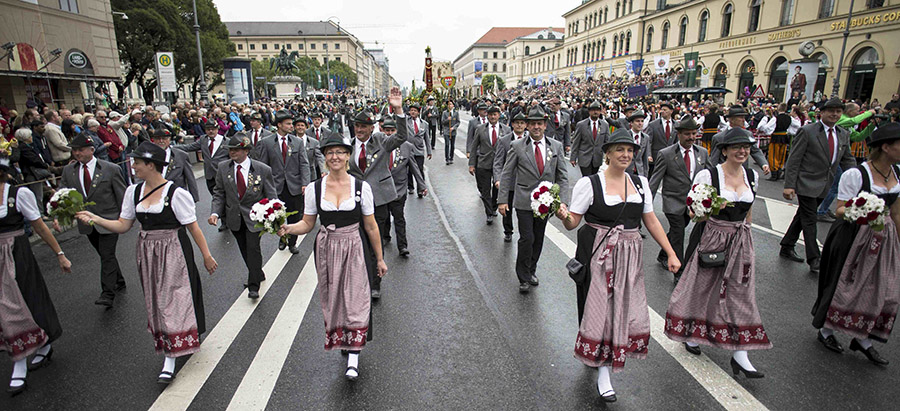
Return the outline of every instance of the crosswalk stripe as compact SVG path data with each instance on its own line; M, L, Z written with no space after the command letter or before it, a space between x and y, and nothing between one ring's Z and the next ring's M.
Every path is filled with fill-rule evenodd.
M652 338L676 360L687 371L727 410L766 410L767 408L715 363L704 354L696 356L687 353L679 343L671 340L663 334L665 319L648 306L650 317ZM569 256L575 256L576 244L550 223L546 228L546 236L565 254Z
M244 376L227 409L232 410L265 410L291 348L294 339L304 318L307 308L316 289L317 279L314 255L311 254L297 279Z
M466 158L465 154L458 149L455 149L454 152L456 156L462 159L466 159ZM441 137L438 137L436 140L438 143L439 141L442 146L444 143L444 139Z
M275 282L292 255L288 250L276 251L263 268L266 278L259 290L260 298L256 301L250 300L242 293L203 341L201 350L193 355L178 373L172 384L163 391L148 410L155 411L165 411L186 410L209 377L259 304L265 297L270 286ZM296 241L301 242L305 236L300 236Z

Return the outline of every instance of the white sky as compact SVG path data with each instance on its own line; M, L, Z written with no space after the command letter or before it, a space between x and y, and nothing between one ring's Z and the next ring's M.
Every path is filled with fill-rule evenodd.
M323 0L313 1L257 0L214 0L223 21L324 21L333 16L338 18L341 26L365 43L366 48L383 47L390 61L390 74L404 87L409 87L415 78L417 87L425 86L421 80L426 46L431 46L434 59L451 61L492 27L565 27L565 21L561 15L581 4L580 0L552 1L548 2L518 1L463 0L437 1L430 0L416 1L401 0L375 1Z

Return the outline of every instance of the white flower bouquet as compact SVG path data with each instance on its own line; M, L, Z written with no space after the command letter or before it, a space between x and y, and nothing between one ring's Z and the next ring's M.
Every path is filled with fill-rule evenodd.
M286 224L288 217L297 213L297 211L288 212L284 202L280 200L264 198L251 207L250 216L251 221L255 222L255 228L261 228L260 236L266 233L276 235L282 225ZM287 237L281 237L280 241L287 243Z
M543 181L532 191L531 202L531 209L533 210L534 216L545 220L549 215L556 213L560 206L561 202L559 194L560 188L558 184Z
M887 211L884 200L869 192L861 191L858 196L846 201L844 205L845 208L843 218L847 221L860 225L867 225L875 231L882 231L884 228Z
M59 221L60 226L70 226L75 220L75 215L77 212L84 211L87 206L95 205L94 201L85 203L83 197L77 190L69 188L61 188L54 193L46 207L47 213Z
M732 206L725 198L719 196L716 188L708 184L694 184L686 199L686 203L689 208L694 214L693 221L696 222L704 220L708 218L712 215L718 215L719 211L725 207Z

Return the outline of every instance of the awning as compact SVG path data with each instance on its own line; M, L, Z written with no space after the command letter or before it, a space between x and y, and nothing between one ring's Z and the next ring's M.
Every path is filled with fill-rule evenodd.
M667 88L659 88L654 90L651 94L724 94L731 93L731 91L727 89L719 87L669 87Z
M93 81L102 82L106 81L115 82L121 82L122 78L91 75L87 75L55 73L48 73L44 71L38 72L0 70L0 76L30 77L36 79L43 79L47 78L54 79L80 81Z

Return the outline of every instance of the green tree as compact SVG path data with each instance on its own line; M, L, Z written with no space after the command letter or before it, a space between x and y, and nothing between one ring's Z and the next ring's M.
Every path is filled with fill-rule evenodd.
M222 21L217 9L212 0L197 0L197 10L204 67L208 88L211 89L224 82L223 68L223 59L236 55L235 45L229 40L227 28ZM193 0L176 0L183 23L190 28L191 37L183 40L183 47L175 54L176 74L180 87L190 86L190 93L194 101L198 99L200 77L196 46L196 40L193 34Z
M253 77L253 87L255 95L259 98L267 95L266 91L267 83L277 74L271 68L268 61L259 61L253 60L251 63L251 69Z
M492 74L488 74L482 77L482 86L485 92L497 92L501 91L505 89L505 83L504 79L499 76ZM494 90L494 81L496 78L496 80L498 90Z

